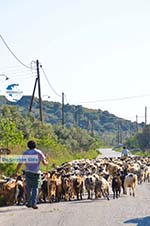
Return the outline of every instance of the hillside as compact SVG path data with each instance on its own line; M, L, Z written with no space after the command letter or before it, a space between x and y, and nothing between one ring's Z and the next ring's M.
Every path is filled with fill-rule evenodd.
M87 130L92 133L95 133L99 135L104 139L111 136L111 143L119 143L124 141L128 137L136 133L137 129L137 125L136 122L132 122L116 116L106 111L90 109L86 108L81 105L76 105L78 106L66 104L64 107L64 126L68 128L75 127L79 127L83 129ZM44 122L54 125L62 125L62 107L61 103L49 101L42 101L42 108L43 118ZM3 96L0 96L0 106L8 105L11 106L16 106L19 112L24 116L28 114L31 100L31 96L25 96L20 100L16 103L10 102ZM39 105L38 98L34 98L31 115L37 119L39 119ZM144 127L144 123L138 124L139 129Z

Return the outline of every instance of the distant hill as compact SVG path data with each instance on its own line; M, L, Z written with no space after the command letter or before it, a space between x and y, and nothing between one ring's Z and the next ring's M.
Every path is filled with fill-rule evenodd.
M136 122L131 122L130 120L126 120L118 117L106 111L90 109L86 108L81 105L76 105L78 106L66 104L64 106L64 126L68 128L75 126L90 131L91 133L95 133L103 137L112 136L112 138L117 139L118 143L125 141L123 140L129 137L137 132L137 126ZM62 123L62 104L57 102L47 101L43 101L42 104L43 121L46 123L49 123L53 125L60 124ZM19 112L24 116L28 114L31 100L31 96L23 96L21 100L16 103L8 101L4 96L0 96L0 106L2 107L3 105L16 106ZM39 119L39 103L38 98L34 98L33 103L31 114L37 119ZM144 123L138 124L138 128L141 129L144 127Z

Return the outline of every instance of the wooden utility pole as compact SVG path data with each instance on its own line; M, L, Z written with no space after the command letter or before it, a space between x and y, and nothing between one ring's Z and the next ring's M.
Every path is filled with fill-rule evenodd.
M122 121L120 121L120 143L123 143L123 139L122 128Z
M121 141L123 140L122 137L121 122L120 119L119 121L118 119L118 144L123 142Z
M93 119L91 119L91 135L94 136L94 128L93 123Z
M145 105L145 127L147 124L147 107Z
M138 134L138 116L136 114L136 131Z
M38 60L36 61L37 73L38 85L38 89L39 103L39 107L40 121L43 122L42 109L42 105L41 90L40 78L39 65L39 61Z
M39 107L40 121L43 122L42 109L42 103L41 92L40 77L39 66L39 62L40 61L36 60L37 77L35 81L35 83L32 96L29 109L29 112L31 112L32 107L35 93L37 82L38 84L38 93L39 103Z
M118 126L117 137L117 141L119 145L120 142L120 125L118 120Z
M78 124L78 106L75 106L74 113L74 119L75 125L77 128Z
M37 78L36 78L33 91L30 104L29 108L29 112L31 112L34 98L36 87L38 80Z
M64 127L64 93L62 93L62 127Z

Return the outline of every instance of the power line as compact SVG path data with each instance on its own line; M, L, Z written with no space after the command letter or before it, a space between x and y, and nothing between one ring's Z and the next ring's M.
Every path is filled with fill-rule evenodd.
M31 63L31 68L21 67L23 66L19 64L19 65L4 67L0 67L0 73L3 74L7 74L8 77L12 79L17 78L21 79L24 78L35 78L37 75L35 67L34 69L33 60Z
M32 74L30 75L34 74L30 71L26 70L11 70L13 71L7 70L0 70L0 73L11 74L13 78L13 75L20 74L21 77L21 74Z
M20 65L17 64L17 65L14 66L7 66L7 70L16 70L21 67L22 68ZM6 69L6 66L2 66L2 67L0 67L0 70L5 70ZM29 69L25 69L25 70L29 70ZM31 69L31 68L30 68Z
M0 72L11 73L11 74L22 73L29 73L30 71L26 69L24 71L23 69L21 70L22 69L16 70L17 69L11 70L6 70L8 69L4 70L1 70L0 68Z
M23 63L13 52L7 44L3 37L2 36L1 34L0 37L4 44L7 48L9 51L19 63L23 65L24 67L29 68L31 69L32 68L28 66Z
M48 79L44 70L41 64L40 67L41 68L43 73L45 77L47 82L48 82L48 84L52 90L58 97L62 97L62 96L58 94L52 86Z
M35 74L37 72L26 68L20 67L21 68L16 69L18 68L14 69L16 68L8 69L9 68L1 69L0 67L0 73L3 73L8 74L6 73L12 74L13 77L13 75L19 73L17 74L22 73L28 73L33 74L34 73Z
M5 73L1 73L2 74L6 74L8 78L9 76L10 79L14 79L17 78L21 79L26 78L24 79L29 78L35 78L36 76L36 74L34 74L28 71L23 70L19 70L17 71L5 71ZM1 72L1 69L0 71Z
M103 99L99 100L89 101L79 102L82 103L90 103L105 102L117 101L129 99L140 98L148 96L150 96L150 94L144 94L142 95L133 96L123 97L117 98Z
M66 102L67 104L68 102L66 94L64 95Z
M25 74L23 76L23 73L20 77L20 75L16 75L10 78L13 79L17 79L15 78L20 79L33 79L34 78L35 80L36 76L33 76Z

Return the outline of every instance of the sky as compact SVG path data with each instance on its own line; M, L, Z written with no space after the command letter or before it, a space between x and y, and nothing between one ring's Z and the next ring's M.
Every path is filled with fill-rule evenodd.
M4 94L7 83L17 82L23 91L23 95L32 95L36 76L35 63L37 59L44 70L40 70L41 91L42 99L62 102L61 94L65 93L65 104L80 105L92 109L101 109L122 118L135 121L137 116L138 122L145 121L145 107L147 107L147 122L150 123L150 1L148 0L79 0L16 0L0 0L0 34L7 44L7 48L0 37L0 95ZM10 78L6 82L3 75L5 75ZM32 66L32 70L28 68ZM11 50L14 55L9 51Z

